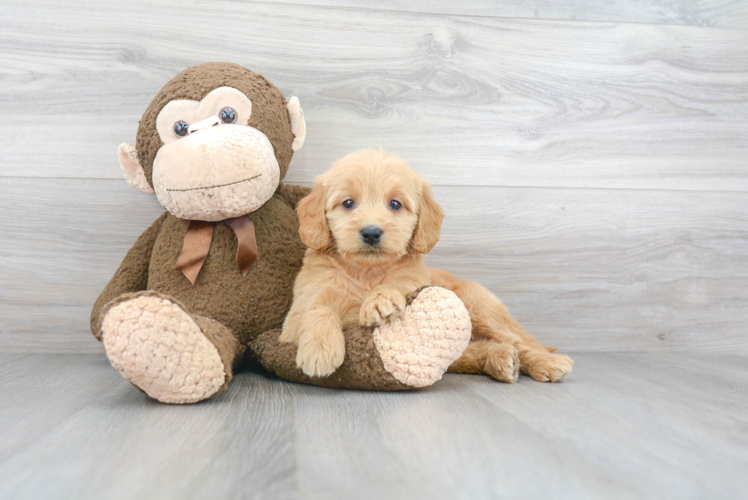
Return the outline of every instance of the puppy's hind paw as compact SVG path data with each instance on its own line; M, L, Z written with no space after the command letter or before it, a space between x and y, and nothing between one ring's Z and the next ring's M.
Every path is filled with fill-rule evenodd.
M539 353L536 355L532 356L526 366L522 366L522 371L538 381L545 382L561 382L572 370L574 362L570 357L561 354Z
M517 381L520 370L520 362L518 350L509 344L495 344L492 349L488 352L484 365L484 369L486 373L495 379L502 382L513 383Z

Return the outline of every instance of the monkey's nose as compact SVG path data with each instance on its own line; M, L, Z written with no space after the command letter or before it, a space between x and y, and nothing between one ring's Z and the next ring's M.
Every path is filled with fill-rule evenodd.
M373 245L378 244L380 240L383 232L382 229L376 226L371 225L364 227L361 231L361 235L364 242L369 245Z
M189 126L188 130L188 134L191 134L197 131L201 130L206 129L213 126L221 124L220 118L217 116L212 116L210 117L195 123Z

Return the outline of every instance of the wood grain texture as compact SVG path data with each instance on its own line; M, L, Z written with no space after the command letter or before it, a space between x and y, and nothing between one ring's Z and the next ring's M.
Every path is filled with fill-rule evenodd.
M596 21L656 24L748 28L748 4L739 0L629 0L622 2L599 0L555 0L551 2L539 0L511 0L507 1L485 0L472 0L468 3L444 0L293 0L294 4L330 6L394 11L474 16L581 21ZM271 3L288 4L285 0L263 0Z
M742 221L748 219L748 200L743 193L710 193L661 191L485 188L444 188L436 189L436 196L444 203L447 214L440 242L426 261L434 267L445 267L458 275L482 283L499 296L522 323L546 343L578 351L632 351L697 349L748 352L748 342L743 329L748 317L748 233Z
M326 499L333 498L608 499L651 498L665 499L742 498L748 485L744 471L748 464L746 400L735 397L748 391L747 357L698 353L662 354L597 354L577 354L574 372L561 384L541 384L522 376L518 384L502 384L481 376L449 375L431 388L407 393L373 393L331 390L291 384L250 373L238 375L227 392L199 405L168 406L155 403L129 385L100 355L0 354L0 498L139 498L146 499L237 498Z
M230 393L199 405L185 406L165 406L145 397L122 378L103 355L34 356L19 358L3 357L0 375L0 397L4 401L0 411L0 498L173 498L176 489L180 498L227 498L240 491L240 498L297 498L295 469L293 402L285 385L256 376L235 379Z
M136 239L164 211L154 196L144 195L129 187L124 181L76 179L35 179L1 178L0 183L0 231L4 235L0 240L0 344L4 349L25 351L36 349L59 352L98 351L100 347L90 334L88 320L92 305Z
M307 144L295 160L288 181L307 182L341 156L363 146L383 146L409 160L439 185L582 187L748 191L748 31L713 28L492 18L231 1L201 2L185 0L178 9L141 0L125 4L78 1L64 5L48 0L5 2L0 23L0 148L3 152L1 176L119 178L115 149L120 142L133 141L139 117L156 91L179 70L200 62L222 59L241 63L266 75L288 95L299 95L308 121ZM717 11L729 5L710 3Z
M517 319L544 342L572 351L667 351L690 350L748 352L748 340L743 329L748 320L748 209L744 193L569 189L437 187L434 194L447 212L441 240L426 260L431 266L447 268L460 276L482 282L505 302ZM0 241L0 348L13 351L98 352L100 347L87 330L91 305L113 274L129 247L163 210L152 196L140 194L121 181L108 180L0 178L0 230L4 236Z

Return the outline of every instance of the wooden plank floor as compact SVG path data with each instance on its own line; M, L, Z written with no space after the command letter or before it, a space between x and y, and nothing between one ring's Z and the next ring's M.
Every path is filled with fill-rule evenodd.
M188 406L167 406L153 402L125 382L100 354L1 354L0 363L0 498L97 498L180 499L199 498L472 498L571 498L656 498L660 499L745 498L748 487L748 356L689 353L671 354L586 354L576 354L574 372L563 384L541 384L524 377L515 385L500 384L482 376L448 375L434 387L416 392L395 394L329 390L292 384L251 373L239 374L229 391L205 403Z

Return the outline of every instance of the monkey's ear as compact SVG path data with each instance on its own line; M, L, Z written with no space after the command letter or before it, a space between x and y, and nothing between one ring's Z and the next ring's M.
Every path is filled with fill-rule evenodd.
M299 203L296 209L300 224L299 231L302 242L307 246L315 250L320 250L326 247L330 242L330 235L326 217L325 204L325 190L321 183L316 183L311 192L304 198Z
M295 137L292 145L292 149L294 152L300 150L305 141L306 131L306 126L303 112L298 97L294 96L288 101L287 107L292 131Z
M135 146L127 143L123 143L118 148L118 155L121 168L129 185L145 193L154 193L153 189L149 184L146 178L145 173L138 160Z

